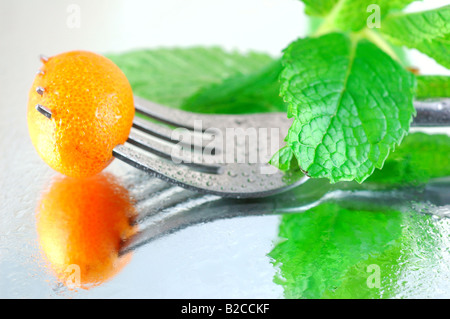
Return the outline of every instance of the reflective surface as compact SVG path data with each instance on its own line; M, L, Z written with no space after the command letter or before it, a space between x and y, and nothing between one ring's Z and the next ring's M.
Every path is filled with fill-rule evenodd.
M450 293L449 247L450 219L439 217L449 214L447 182L430 184L427 194L421 187L416 194L408 190L390 191L377 197L371 188L363 189L351 200L334 201L356 193L334 193L325 204L316 201L331 190L321 183L296 190L295 203L285 198L255 202L226 201L213 196L202 196L165 185L118 161L114 161L106 171L114 175L138 202L136 206L143 217L140 227L146 230L138 239L145 243L135 251L128 265L108 282L90 290L69 290L57 280L40 249L36 227L36 208L42 195L51 185L56 173L46 166L36 153L29 139L26 124L27 93L40 63L37 58L42 52L49 55L72 49L94 50L101 53L142 47L222 44L225 48L253 49L276 54L290 41L305 32L298 23L302 8L295 1L250 1L243 6L240 1L217 1L217 6L205 0L191 7L181 1L153 1L143 11L144 1L128 5L124 2L80 1L81 28L68 28L69 2L39 1L1 2L0 7L0 43L2 54L0 78L0 235L0 297L9 298L86 298L103 297L172 298L259 297L263 298L364 296L371 297L448 297ZM369 265L380 265L380 288L367 285ZM413 52L413 58L423 61L428 73L445 72L439 67ZM280 32L276 32L265 22L274 15ZM227 22L231 13L236 16L233 37ZM303 227L304 238L291 230ZM274 34L272 43L267 41L267 34ZM373 201L388 203L380 208ZM203 32L205 23L213 27ZM249 34L241 31L245 28L250 28ZM154 30L151 34L141 30Z

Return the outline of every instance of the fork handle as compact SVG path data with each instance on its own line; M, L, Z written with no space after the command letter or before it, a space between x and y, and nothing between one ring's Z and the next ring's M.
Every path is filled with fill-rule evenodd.
M450 126L450 98L435 98L437 99L418 100L414 101L414 106L417 112L417 114L413 121L412 126L419 127L427 127L446 126Z

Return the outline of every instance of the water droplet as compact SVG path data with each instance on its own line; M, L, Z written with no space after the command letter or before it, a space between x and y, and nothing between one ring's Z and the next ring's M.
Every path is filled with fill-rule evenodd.
M236 177L238 175L234 172L230 171L228 171L228 175L232 177Z

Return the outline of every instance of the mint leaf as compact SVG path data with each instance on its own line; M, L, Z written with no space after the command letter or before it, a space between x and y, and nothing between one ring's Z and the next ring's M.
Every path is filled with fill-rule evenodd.
M422 133L415 133L407 136L402 143L389 157L386 161L382 170L375 171L374 174L369 177L366 182L372 182L380 184L387 184L393 186L416 186L428 182L430 179L435 178L450 176L450 167L449 163L450 151L450 136L444 135L429 135Z
M380 32L392 43L398 45L403 45L410 48L415 48L433 58L439 63L450 68L450 6L446 6L438 9L414 13L393 14L386 17L381 24Z
M387 5L390 12L392 10L397 10L404 9L405 7L413 2L418 1L423 1L421 0L390 0L386 1L379 1L378 2L381 2L383 5ZM377 2L367 1L365 2L370 3L377 3Z
M337 18L338 22L341 26L350 26L350 30L356 25L358 25L357 29L361 29L367 18L371 14L367 12L367 7L372 4L376 4L380 6L381 15L385 15L389 11L395 9L400 9L417 0L301 0L305 5L305 13L312 16L324 17L332 13Z
M416 76L417 81L416 96L418 98L422 98L445 97L450 97L450 76L440 76L437 75L433 76Z
M438 63L447 68L450 68L450 34L448 34L444 37L440 38L436 38L432 41L424 41L420 43L414 45L415 48L425 54L434 59Z
M268 255L273 258L274 265L279 267L281 273L273 280L284 287L284 297L289 298L355 298L359 297L370 298L380 298L382 290L388 291L395 287L397 278L395 272L401 252L403 239L402 234L403 216L401 212L393 211L377 211L346 209L338 205L329 203L320 205L300 214L288 214L283 216L278 236L283 240ZM376 264L382 267L382 281L380 289L371 289L366 285L369 274L366 267L371 264ZM351 271L353 282L347 283Z
M444 7L427 11L412 13L399 13L391 14L384 19L380 31L400 43L405 43L414 44L419 43L425 40L430 41L438 37L442 37L449 33L450 33L450 26L449 22L450 18L450 6L446 6Z
M302 1L305 5L305 13L309 15L322 17L327 15L339 1L340 0L302 0Z
M203 48L197 47L184 49L177 48L171 49L140 50L121 54L108 55L108 57L118 65L128 78L135 94L152 101L174 107L180 107L186 98L190 97L200 89L213 84L218 83L231 76L256 72L270 63L274 60L266 54L256 53L241 54L236 52L230 53L218 48Z
M287 111L287 105L279 95L280 85L278 81L282 68L281 61L278 60L271 63L267 66L255 72L247 74L240 74L226 79L221 83L206 87L200 90L194 95L184 101L181 108L186 110L207 113L234 113L232 114L280 111Z
M405 274L409 277L417 279L417 286L427 281L417 268L426 267L433 270L433 265L441 263L445 258L441 251L447 231L443 229L441 224L429 215L369 207L356 208L346 208L336 203L325 203L307 211L296 214L287 214L282 217L279 233L280 241L269 254L279 271L273 281L283 287L285 298L397 298L403 294L415 295L401 284L405 281ZM369 287L367 283L373 273L373 265L380 267L380 287Z
M335 33L316 38L301 39L291 44L285 51L283 59L284 69L281 76L281 94L289 105L288 115L295 118L286 138L287 147L291 148L301 168L311 177L325 177L334 182L345 180L363 181L377 168L381 168L389 152L399 143L408 131L414 110L412 103L413 91L415 80L413 75L406 71L386 54L371 43L365 40L351 40L347 35ZM278 167L286 167L286 163L282 162Z
M285 171L290 169L292 165L292 161L294 157L294 153L291 147L283 147L278 151L274 154L269 163L280 169Z
M305 4L305 12L312 16L317 16L325 18L323 26L319 29L349 31L358 31L366 27L368 18L375 14L376 17L381 19L383 17L392 10L401 9L415 0L324 0L320 1L302 0ZM376 8L370 5L376 5Z
M357 31L366 27L368 17L374 12L368 10L369 5L378 5L380 9L380 17L384 17L388 12L394 9L401 9L415 0L341 0L336 6L338 11L334 23L338 29L347 31Z

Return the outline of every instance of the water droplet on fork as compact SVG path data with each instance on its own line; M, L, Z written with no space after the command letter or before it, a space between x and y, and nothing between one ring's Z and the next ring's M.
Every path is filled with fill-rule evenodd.
M230 171L228 171L228 175L232 177L236 177L237 175L237 173Z

